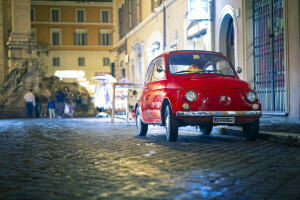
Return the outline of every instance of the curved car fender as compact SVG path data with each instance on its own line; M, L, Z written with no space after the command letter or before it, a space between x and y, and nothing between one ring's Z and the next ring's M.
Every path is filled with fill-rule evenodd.
M163 95L163 96L162 100L163 98L162 105L164 101L166 98L169 102L173 113L175 117L176 115L176 111L178 111L180 107L180 101L178 99L178 95L176 89L165 88ZM162 110L163 108L163 104L161 108Z

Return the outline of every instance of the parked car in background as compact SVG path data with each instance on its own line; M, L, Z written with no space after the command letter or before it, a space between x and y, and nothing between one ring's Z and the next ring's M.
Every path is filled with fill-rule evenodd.
M222 54L215 52L198 51L174 51L160 55L153 60L149 65L142 94L135 106L136 116L136 127L138 135L145 136L148 130L148 125L157 125L166 126L166 136L168 141L176 141L178 137L178 128L182 126L199 126L201 134L208 135L211 133L213 126L221 125L242 126L244 137L248 140L254 140L258 137L259 131L259 119L262 114L261 105L254 90L253 91L247 82L240 80L229 59Z

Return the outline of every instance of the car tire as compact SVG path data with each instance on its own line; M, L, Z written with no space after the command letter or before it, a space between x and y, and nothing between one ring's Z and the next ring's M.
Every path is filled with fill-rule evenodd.
M210 135L212 131L213 127L214 126L208 125L203 125L199 126L199 127L201 135Z
M257 138L259 134L259 126L260 128L259 120L258 120L254 121L254 122L243 125L243 136L244 136L246 140L255 141Z
M140 114L139 109L137 106L136 113L136 129L139 136L145 136L147 134L148 128L148 124L145 124L142 120Z
M170 105L167 105L166 107L165 116L166 134L167 140L171 142L172 141L176 141L178 137L178 131L179 127L177 119L175 117L172 112Z

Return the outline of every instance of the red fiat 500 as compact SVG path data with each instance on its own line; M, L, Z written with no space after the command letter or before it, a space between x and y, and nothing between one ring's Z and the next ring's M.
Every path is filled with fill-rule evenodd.
M220 53L200 51L172 51L174 52L165 53L155 58L149 65L142 94L135 107L136 115L136 126L138 135L145 136L148 130L148 125L159 125L166 126L166 135L168 141L176 141L178 137L178 128L182 126L199 126L201 134L208 135L211 133L213 126L222 125L235 125L243 127L243 135L248 140L254 140L258 137L259 131L259 119L262 115L261 106L255 91L250 88L249 84L239 79L229 59Z

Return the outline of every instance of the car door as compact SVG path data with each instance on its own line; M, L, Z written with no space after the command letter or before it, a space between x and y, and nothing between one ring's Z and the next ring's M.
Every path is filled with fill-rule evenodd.
M140 98L140 110L141 116L144 122L146 122L149 117L150 108L151 102L149 101L150 95L149 90L149 86L151 81L153 69L153 63L154 62L150 63L145 80L145 86L144 86L142 94Z
M146 111L147 115L146 118L146 122L151 123L161 123L161 114L162 96L162 92L165 87L166 81L165 65L164 58L159 58L155 60L153 68L152 73L151 81L147 84L145 88L147 96L147 107Z

